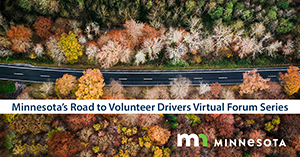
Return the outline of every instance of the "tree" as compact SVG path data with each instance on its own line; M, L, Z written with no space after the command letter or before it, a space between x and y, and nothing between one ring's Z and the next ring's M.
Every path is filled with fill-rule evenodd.
M62 35L60 41L58 42L58 46L60 46L62 50L63 51L65 56L66 56L68 61L72 64L76 63L78 59L78 57L82 56L83 46L80 45L76 37L78 36L71 32L69 32L69 35L63 34Z
M265 139L266 135L266 133L262 130L252 130L250 133L248 138L250 139L254 139L256 141L259 139Z
M99 50L98 46L97 45L94 41L90 41L92 42L87 42L86 45L86 53L88 57L88 61L91 63L95 63L96 57Z
M139 117L139 126L143 128L150 127L159 123L163 121L164 120L163 116L162 116L158 114L140 114Z
M37 33L42 39L46 39L50 37L51 33L50 30L52 26L52 24L51 17L47 17L47 18L42 16L38 16L33 26Z
M269 88L268 80L269 82L270 80L270 78L264 79L261 77L259 73L255 73L258 71L255 69L254 70L243 73L243 82L240 86L240 93L241 95L246 94L252 94L257 91L260 90L265 90Z
M126 29L126 31L129 36L129 38L133 47L134 47L140 43L140 40L138 40L142 37L143 33L144 25L143 23L138 23L132 19L131 20L127 20L124 25L124 26Z
M119 82L121 81L118 81L112 80L110 84L108 85L110 86L108 90L106 90L107 95L106 96L107 98L112 99L124 99L124 94L123 96L124 89L121 83Z
M223 89L220 95L221 98L224 99L235 99L235 95L233 91L229 89Z
M183 99L187 96L191 82L188 78L180 76L180 77L176 79L171 82L170 83L170 93L172 98L177 99Z
M43 48L42 44L37 44L33 49L34 53L37 57L41 57L44 53L44 46Z
M49 97L51 95L52 95L54 90L53 90L54 88L53 83L49 82L44 82L44 83L37 85L36 85L35 89L31 91L31 96L34 98L41 99L45 99Z
M57 132L53 134L48 142L49 148L49 156L52 157L72 157L78 153L79 153L81 148L80 144L80 140L77 138L76 138L75 134L73 134L70 132Z
M210 15L212 19L219 19L223 14L223 12L224 8L220 6L216 9L216 11L211 14Z
M223 89L221 85L217 82L215 83L213 83L210 87L210 91L212 95L216 98L218 98L220 93L222 90Z
M30 39L32 36L32 31L28 28L24 27L24 25L21 25L17 27L12 26L10 30L8 31L7 35L10 40L17 39L18 39L25 42L28 42L32 39Z
M169 93L167 91L167 87L160 86L157 86L153 87L153 88L149 90L150 89L147 89L145 97L147 99L169 99Z
M295 51L294 49L293 42L291 39L289 40L288 40L286 45L284 45L282 50L283 50L284 55L289 55Z
M48 53L50 56L54 61L55 62L59 64L61 63L65 63L66 62L66 58L65 58L64 54L61 49L59 45L58 47L58 42L54 37L50 37L48 41L46 43L47 48L48 52Z
M130 60L130 54L131 52L127 44L122 43L118 41L115 41L109 40L107 44L102 47L100 52L98 53L97 58L100 65L104 68L108 68L116 64L120 61L124 63L128 63Z
M199 88L198 87L199 93L199 95L202 95L211 90L211 86L210 88L209 84L203 84L201 81Z
M281 85L283 85L285 90L288 95L292 95L298 91L300 87L300 77L298 69L298 67L292 66L291 65L287 71L287 73L283 74L280 71L279 76L280 76L279 80L281 81Z
M61 115L63 120L67 125L69 130L77 132L75 131L77 131L84 128L85 127L89 127L93 126L93 125L96 120L96 115L92 114L72 114L68 115Z
M29 43L31 40L32 35L32 31L28 28L24 27L24 25L21 25L17 27L12 26L10 30L9 30L7 34L8 38L12 41L12 50L16 51L17 52L21 52L23 53L27 51L31 47Z
M76 77L72 75L65 74L62 78L56 79L55 87L55 91L57 95L59 98L63 98L69 95L70 93L74 93L76 89L77 83Z
M138 66L141 62L143 65L146 61L146 53L145 55L143 51L139 51L135 56L135 64Z
M277 15L276 11L272 10L270 10L268 14L268 17L271 19L269 20L273 20L272 21L277 19Z
M159 127L161 126L156 125L154 126L149 128L149 130L147 132L149 137L151 141L155 143L157 145L162 145L166 143L167 143L167 142L171 135L171 132L166 129Z
M153 60L158 58L158 55L159 53L162 49L164 45L163 40L161 38L155 37L153 38L149 38L145 39L142 45L142 50L141 52L145 53L143 54L148 54L148 56L149 60Z
M226 9L224 13L224 20L226 21L230 21L231 19L232 14L233 10L233 3L232 2L228 2L227 4L226 2Z
M128 127L134 127L134 126L138 125L139 121L140 123L140 118L139 114L119 114L118 117L119 118L122 125Z
M103 93L103 89L104 85L105 85L103 76L99 69L92 69L94 70L89 69L88 70L83 72L83 76L82 76L78 79L79 83L79 87L75 94L76 94L78 100L79 99L99 99L102 97Z
M288 19L281 18L279 25L276 29L277 32L280 33L286 33L290 32L294 29L294 25L292 21L291 23Z

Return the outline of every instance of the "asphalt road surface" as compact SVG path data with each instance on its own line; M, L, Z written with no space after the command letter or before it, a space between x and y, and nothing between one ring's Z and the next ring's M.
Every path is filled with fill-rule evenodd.
M246 71L250 71L253 69L215 69L211 70L101 70L107 85L114 79L119 81L125 86L144 86L165 85L169 85L170 81L171 81L181 76L189 78L192 82L193 86L201 83L200 82L211 84L217 82L224 85L229 84L238 84L242 83L243 79L242 73ZM75 76L78 78L81 76L84 69L53 68L47 67L41 67L24 64L4 64L0 63L0 79L5 80L19 81L28 82L55 82L56 79L61 77L67 73ZM285 73L289 67L281 67L279 68L258 68L257 70L263 78L269 78L273 81L278 82L278 73L280 72Z

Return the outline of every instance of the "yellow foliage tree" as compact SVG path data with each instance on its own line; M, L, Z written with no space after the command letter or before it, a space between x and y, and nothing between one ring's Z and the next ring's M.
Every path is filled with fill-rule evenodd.
M67 96L71 93L74 93L76 91L77 83L76 77L72 75L66 74L61 78L57 79L56 78L55 89L56 93L59 98L63 98Z
M79 87L77 91L75 93L77 97L77 99L99 99L102 97L103 93L103 89L104 85L105 85L103 76L99 69L92 69L94 70L89 69L88 70L83 72L83 76L82 76L78 79L79 83L78 85Z
M78 36L70 31L69 34L70 35L62 34L60 41L58 42L58 46L60 46L70 64L73 64L77 62L78 58L79 57L83 55L83 46L79 44L79 43L76 37Z
M291 65L285 74L279 73L280 78L278 79L281 81L281 85L283 85L285 90L288 95L292 95L298 91L300 87L300 77L298 69L298 67L292 66Z

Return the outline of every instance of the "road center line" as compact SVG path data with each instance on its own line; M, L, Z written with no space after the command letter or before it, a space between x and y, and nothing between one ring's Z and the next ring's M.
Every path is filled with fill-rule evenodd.
M119 78L120 81L126 81L128 79L126 78Z
M169 80L176 80L178 78L169 78Z
M276 78L278 76L274 75L268 75L269 78Z
M202 80L204 78L200 77L196 77L193 79L198 80Z
M218 77L218 79L227 79L227 77Z
M25 74L21 73L14 73L14 75L24 76L23 75Z
M40 75L40 77L50 78L49 77L51 76L47 75Z
M142 80L148 81L152 81L154 79L150 78L145 78Z

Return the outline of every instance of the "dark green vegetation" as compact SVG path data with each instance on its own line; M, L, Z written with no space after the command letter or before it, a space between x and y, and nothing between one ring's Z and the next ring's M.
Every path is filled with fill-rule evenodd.
M0 93L13 93L15 90L15 85L13 81L8 81L0 80Z
M21 0L16 1L8 0L4 0L0 3L2 14L6 17L8 21L13 21L20 24L33 24L37 16L50 16L54 19L60 17L79 20L83 25L92 21L98 22L101 28L108 28L121 27L126 20L134 19L138 21L158 26L162 24L166 27L187 27L187 21L192 17L202 18L204 25L207 29L211 29L214 21L220 21L229 25L233 24L236 20L242 20L247 28L253 23L258 22L264 22L266 26L279 33L289 33L297 30L297 12L299 8L299 1L295 0L239 0L175 0L171 1L161 0L154 1L148 0L139 1L129 0L122 1L120 0L109 1L97 0L51 0L53 1ZM274 24L280 26L278 29L274 28Z

